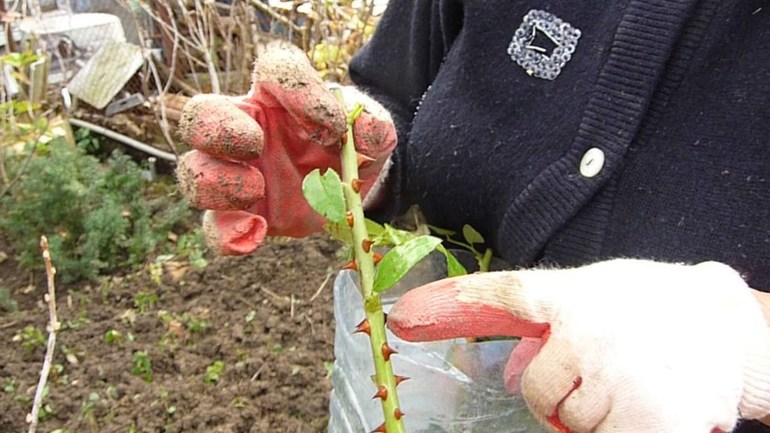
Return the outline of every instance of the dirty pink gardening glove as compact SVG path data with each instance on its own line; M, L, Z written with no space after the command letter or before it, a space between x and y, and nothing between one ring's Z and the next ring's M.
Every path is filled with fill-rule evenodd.
M340 146L346 130L346 112L322 82L304 54L297 48L285 43L270 43L255 61L252 90L246 96L234 97L209 94L195 96L184 108L180 129L181 137L194 149L181 157L177 171L177 176L183 192L196 207L209 210L204 215L204 230L211 246L222 254L246 254L256 249L267 235L302 237L322 229L323 219L307 205L301 191L301 184L306 174L316 168L340 170ZM345 87L342 91L349 109L359 102L366 108L355 124L354 133L358 152L363 194L369 192L396 144L396 133L389 114L376 102L351 87Z
M412 342L461 337L528 336L516 347L505 369L505 380L509 391L519 389L532 411L551 431L582 433L706 433L731 430L739 418L759 418L770 413L770 333L759 304L741 277L728 266L712 262L689 266L634 260L614 260L568 270L535 270L478 274L443 280L410 291L393 307L387 323L396 335Z

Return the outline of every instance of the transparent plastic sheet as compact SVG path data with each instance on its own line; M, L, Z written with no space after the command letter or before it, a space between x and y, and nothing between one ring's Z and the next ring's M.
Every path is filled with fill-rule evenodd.
M470 343L463 339L417 344L405 342L388 332L389 344L399 353L392 358L395 374L412 378L400 384L398 389L406 430L410 433L547 433L531 414L520 396L509 395L503 387L502 372L516 341L491 341ZM372 398L376 390L371 378L374 372L367 335L350 333L364 316L361 297L354 272L344 271L337 276L334 287L336 331L335 340L335 359L332 378L334 390L331 397L328 433L369 433L383 422L380 401ZM444 276L443 255L434 255L423 261L395 288L383 294L383 304L386 313L400 294L409 289Z

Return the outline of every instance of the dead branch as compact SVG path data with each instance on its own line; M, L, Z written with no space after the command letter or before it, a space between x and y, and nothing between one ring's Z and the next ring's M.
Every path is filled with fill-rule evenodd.
M42 403L43 395L47 380L51 367L55 348L56 336L60 326L57 315L56 305L54 275L56 271L52 263L47 238L41 235L40 245L42 250L42 254L46 270L48 291L44 298L48 305L49 312L48 337L47 346L44 361L36 391L31 412L27 415L27 421L30 425L27 433L35 433L38 423L38 414Z

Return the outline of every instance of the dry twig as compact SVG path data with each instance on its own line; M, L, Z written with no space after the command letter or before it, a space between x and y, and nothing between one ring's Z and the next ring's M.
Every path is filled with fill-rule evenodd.
M27 416L27 421L30 425L27 433L35 433L38 423L38 414L42 403L43 395L53 358L57 333L60 327L57 316L56 306L54 276L56 271L52 264L47 238L42 235L40 243L43 258L46 270L48 291L44 298L48 305L49 311L48 338L46 351L39 381L37 386L31 411Z

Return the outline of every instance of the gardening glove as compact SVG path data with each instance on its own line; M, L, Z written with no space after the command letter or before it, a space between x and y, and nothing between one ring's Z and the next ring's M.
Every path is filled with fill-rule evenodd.
M483 273L438 281L408 292L393 307L388 317L388 326L398 336L410 341L426 341L458 337L525 336L507 363L504 376L509 391L519 388L530 409L551 431L581 433L706 433L732 430L739 418L755 419L770 413L770 332L758 302L738 273L726 265L710 262L689 266L635 260L614 260L572 269Z
M302 237L322 229L323 220L306 202L300 189L305 175L316 168L340 170L340 147L346 131L346 112L320 79L303 52L287 43L270 43L256 59L252 87L247 95L235 97L207 94L195 96L185 105L180 126L181 138L194 149L180 158L177 175L182 191L195 207L208 210L204 215L204 231L212 248L221 254L246 254L256 250L266 235ZM380 105L351 86L341 89L348 111L360 102L365 109L354 125L354 135L359 161L362 194L369 193L396 144L396 133L390 114Z

